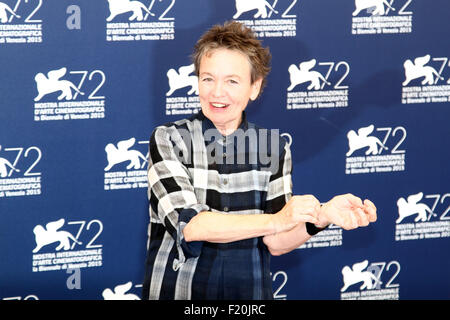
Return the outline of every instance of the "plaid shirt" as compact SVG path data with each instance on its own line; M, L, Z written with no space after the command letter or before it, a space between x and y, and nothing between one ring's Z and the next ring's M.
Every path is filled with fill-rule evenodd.
M276 156L277 170L267 170L267 162L262 161L259 151L261 145L250 143L244 145L235 142L233 134L229 136L213 135L216 139L210 138L210 131L218 133L211 121L200 112L196 116L157 127L152 134L149 145L148 193L150 221L148 229L147 257L143 293L143 299L273 299L272 284L270 273L270 254L261 237L226 243L214 243L203 241L185 242L183 235L183 228L195 215L202 211L220 212L226 214L258 214L278 212L292 196L292 185L291 174L292 166L289 146L284 139L277 134L258 127L246 120L245 111L239 128L246 132L254 128L259 142L261 132L266 132L271 136L266 140L269 154ZM270 140L277 142L275 148L269 144ZM245 162L239 161L238 156L245 156ZM248 160L256 154L257 162Z

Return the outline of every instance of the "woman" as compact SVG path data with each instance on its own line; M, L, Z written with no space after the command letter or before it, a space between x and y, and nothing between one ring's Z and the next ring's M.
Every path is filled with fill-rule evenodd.
M265 130L246 120L245 110L249 101L254 100L262 93L270 67L270 54L267 48L263 48L250 29L236 22L229 22L211 28L200 38L195 47L193 58L199 80L200 113L190 118L163 125L155 129L150 140L150 156L148 173L150 213L148 252L143 292L143 299L273 299L270 274L270 255L289 253L332 222L348 230L376 221L376 207L368 200L364 201L350 194L337 196L323 205L312 195L292 196L291 170L292 166L289 145L276 132ZM271 158L270 164L262 160L266 151Z

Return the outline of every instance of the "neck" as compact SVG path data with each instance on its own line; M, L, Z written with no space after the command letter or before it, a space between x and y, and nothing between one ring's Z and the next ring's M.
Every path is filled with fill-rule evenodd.
M237 130L237 129L240 125L242 121L242 117L236 122L222 124L218 124L214 123L215 126L218 131L224 136L230 135L231 134Z

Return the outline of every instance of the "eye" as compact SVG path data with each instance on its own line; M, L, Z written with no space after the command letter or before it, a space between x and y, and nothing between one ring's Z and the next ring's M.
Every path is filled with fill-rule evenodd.
M204 82L210 82L214 80L210 77L205 77L201 79L203 83Z
M229 81L228 79L229 83L235 85L233 84L238 84L238 81L237 81L233 79L229 79Z

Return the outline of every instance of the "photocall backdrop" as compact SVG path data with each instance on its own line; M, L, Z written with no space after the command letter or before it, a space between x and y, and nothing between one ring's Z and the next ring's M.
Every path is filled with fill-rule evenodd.
M197 81L189 57L196 40L212 25L234 19L249 25L270 49L273 57L268 85L260 99L247 107L248 119L261 126L280 130L292 145L294 194L313 194L323 203L335 195L349 192L372 200L378 208L378 221L369 227L348 231L332 226L289 254L271 259L275 299L450 299L450 202L449 173L450 23L450 3L445 0L142 0L138 1L108 0L1 0L0 5L0 134L0 299L140 299L146 253L148 214L146 170L149 138L156 125L190 116L198 111Z

